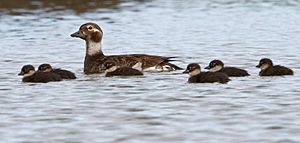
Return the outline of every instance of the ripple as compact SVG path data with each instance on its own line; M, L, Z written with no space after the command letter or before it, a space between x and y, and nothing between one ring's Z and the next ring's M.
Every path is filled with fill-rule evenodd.
M298 12L298 2L285 0L281 1L240 1L236 0L216 1L164 1L160 0L146 1L133 1L87 2L66 0L61 2L47 1L23 1L16 4L16 0L0 2L1 31L2 35L1 39L0 94L1 119L0 124L1 142L86 142L87 137L90 142L197 142L202 141L215 143L228 142L299 142L299 112L300 104L299 49L300 14ZM92 21L100 24L104 32L103 43L103 52L108 55L133 53L148 54L155 54L165 56L177 56L176 61L171 61L181 67L193 62L199 63L203 66L208 64L212 59L222 59L229 65L247 69L252 76L242 78L234 78L227 84L187 84L188 75L182 74L182 71L158 73L146 73L141 77L120 77L108 78L101 75L84 75L83 70L83 64L85 48L84 41L69 37L70 33L78 30L79 25L88 21ZM42 84L22 83L21 78L16 75L23 65L30 63L36 66L45 62L50 63L58 67L64 67L76 73L78 79L70 81ZM259 77L255 66L261 57L270 57L279 64L285 65L295 70L295 75L287 77Z

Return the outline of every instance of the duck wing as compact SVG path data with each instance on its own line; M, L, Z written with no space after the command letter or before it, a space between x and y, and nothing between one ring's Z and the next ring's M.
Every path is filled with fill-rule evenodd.
M176 60L172 60L177 57L168 57L152 55L140 54L129 54L127 55L116 55L106 56L107 60L111 60L117 64L119 66L126 66L131 67L135 65L136 63L141 62L142 64L142 69L145 71L152 71L150 70L157 71L169 71L178 70L183 69L169 62Z

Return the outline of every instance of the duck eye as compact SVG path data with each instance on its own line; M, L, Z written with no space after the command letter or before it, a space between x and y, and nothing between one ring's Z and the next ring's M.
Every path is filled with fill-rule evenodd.
M88 30L92 30L93 28L93 27L89 25L87 28Z

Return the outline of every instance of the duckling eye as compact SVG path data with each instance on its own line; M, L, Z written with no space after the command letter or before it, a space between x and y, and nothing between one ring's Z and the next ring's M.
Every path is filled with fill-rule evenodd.
M88 30L92 30L93 28L93 27L89 25L87 28Z

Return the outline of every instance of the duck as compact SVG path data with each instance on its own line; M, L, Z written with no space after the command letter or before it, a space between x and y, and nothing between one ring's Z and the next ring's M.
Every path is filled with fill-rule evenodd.
M86 44L86 51L84 63L84 74L90 74L103 73L106 71L101 68L103 64L107 61L113 61L117 66L124 67L133 67L136 63L141 62L143 66L142 69L144 71L166 71L183 70L175 64L169 63L178 57L167 57L154 55L140 54L136 54L114 55L105 55L102 50L102 44L103 32L99 25L95 23L89 22L81 25L78 31L70 35L72 37L79 38L85 40Z
M259 73L260 76L277 76L292 75L294 74L293 70L284 66L278 65L273 65L273 63L271 59L267 58L262 58L259 62L259 63L256 67L261 69L261 71Z
M35 71L35 69L33 65L25 65L21 68L21 72L17 75L22 76L23 76L22 81L25 82L40 83L44 83L57 81L61 81L62 79L59 75L51 72L45 72Z
M139 62L137 63L132 67L120 67L118 66L113 62L108 61L103 64L103 68L105 69L105 75L106 77L119 76L141 76L143 75L142 68L142 63Z
M52 67L50 64L44 63L45 64L41 64L38 68L38 71L45 72L52 72L61 76L62 79L76 79L76 77L74 73L70 71L58 68L54 69Z
M204 68L209 70L209 72L221 72L226 74L230 77L239 77L248 76L250 75L246 70L234 67L224 67L224 63L220 60L215 59L217 60L212 60L207 67Z
M224 84L230 81L229 77L225 73L219 72L201 72L201 68L199 64L195 63L192 63L188 65L186 69L183 73L188 73L190 76L188 80L189 83L212 83L216 82Z

